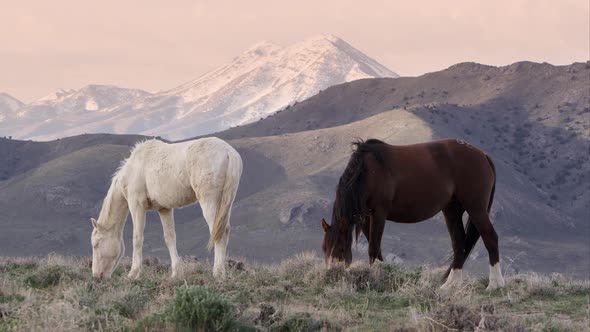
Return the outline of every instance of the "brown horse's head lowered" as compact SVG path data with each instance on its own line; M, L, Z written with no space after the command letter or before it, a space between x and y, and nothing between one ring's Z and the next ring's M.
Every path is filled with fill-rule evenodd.
M331 227L322 217L322 227L324 230L324 237L322 247L324 254L325 260L328 265L334 262L343 262L348 266L352 260L352 252L350 243L352 242L352 232L349 232L346 223L341 224L344 227L338 227L338 223L333 223L335 227Z
M359 141L353 143L354 150L346 168L340 179L337 187L332 216L332 223L330 226L323 218L321 224L324 231L324 237L322 245L325 259L327 264L333 262L342 261L348 266L352 260L352 254L353 230L356 230L356 240L364 227L364 220L367 213L366 194L365 194L367 182L365 181L366 165L363 159L366 152L372 152L378 162L381 162L381 157L379 152L375 147L383 142L374 139L370 139L365 142Z

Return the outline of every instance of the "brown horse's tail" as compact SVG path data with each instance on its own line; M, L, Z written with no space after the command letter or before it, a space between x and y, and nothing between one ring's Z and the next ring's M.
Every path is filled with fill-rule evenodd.
M471 216L469 216L466 226L465 250L463 263L466 261L470 253L476 244L480 237L480 235L472 221ZM496 181L496 171L494 163L488 155L485 155L492 169L494 180L489 200L487 211L490 212L493 202L495 193ZM450 265L449 267L444 275L443 279L446 279L450 273L452 267Z

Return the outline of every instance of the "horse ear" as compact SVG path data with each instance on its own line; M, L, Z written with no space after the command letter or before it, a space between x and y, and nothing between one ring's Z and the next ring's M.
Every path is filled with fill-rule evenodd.
M98 229L99 227L99 226L96 219L92 218L90 218L92 224L95 229Z
M322 218L321 223L323 229L325 233L330 229L330 225L326 222L324 218Z

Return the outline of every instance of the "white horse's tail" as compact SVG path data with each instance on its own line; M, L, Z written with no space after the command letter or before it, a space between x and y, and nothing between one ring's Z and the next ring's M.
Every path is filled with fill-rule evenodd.
M225 163L225 172L222 189L219 195L214 224L208 244L208 249L211 250L214 246L215 243L219 242L224 235L228 230L228 225L231 207L235 198L242 172L242 159L236 151L231 151L227 156Z

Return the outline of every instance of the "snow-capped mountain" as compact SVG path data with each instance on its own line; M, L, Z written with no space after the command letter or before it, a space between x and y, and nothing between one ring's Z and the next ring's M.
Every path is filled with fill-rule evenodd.
M143 90L121 88L110 85L88 85L78 90L68 90L60 89L30 104L18 109L17 116L20 118L41 119L45 120L57 116L103 110L132 101L137 98L144 98L151 94Z
M27 105L23 105L15 110L0 123L0 134L5 135L5 133L12 135L16 138L41 139L51 139L66 136L70 131L77 134L86 132L84 127L93 123L97 124L110 117L109 111L116 106L132 102L136 99L146 98L151 93L135 89L127 89L109 85L89 85L77 90L67 90L61 89L34 102Z
M22 102L15 98L5 93L0 92L0 124L5 119L11 116L17 110L24 106Z
M163 136L170 139L179 139L211 133L259 120L298 101L303 100L333 85L363 78L382 77L398 77L396 74L342 40L332 35L319 35L287 47L283 47L266 42L256 44L223 66L194 80L172 89L153 94L138 90L119 89L112 87L91 86L75 91L61 91L27 106L17 113L22 117L18 130L0 125L0 134L6 131L19 138L48 139L88 132L133 133Z

